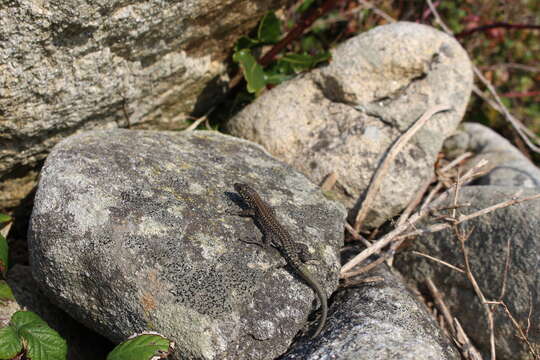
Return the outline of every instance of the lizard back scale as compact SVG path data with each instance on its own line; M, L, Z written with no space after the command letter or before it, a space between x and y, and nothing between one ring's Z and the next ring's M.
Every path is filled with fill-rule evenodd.
M302 277L315 292L320 300L321 306L321 318L318 326L312 338L318 336L322 330L326 321L327 315L327 299L321 285L308 270L301 260L302 253L301 244L296 243L287 231L278 221L272 208L265 202L262 199L255 190L246 184L240 183L235 183L234 187L249 208L243 211L238 215L245 216L250 216L254 218L260 226L264 236L264 245L268 248L270 244L277 248L288 263L298 275Z

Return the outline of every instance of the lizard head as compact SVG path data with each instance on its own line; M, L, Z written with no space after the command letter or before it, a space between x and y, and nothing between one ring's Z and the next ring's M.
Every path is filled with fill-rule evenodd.
M253 205L252 203L258 196L255 190L248 185L243 183L234 183L234 188L240 195L248 204L249 206Z

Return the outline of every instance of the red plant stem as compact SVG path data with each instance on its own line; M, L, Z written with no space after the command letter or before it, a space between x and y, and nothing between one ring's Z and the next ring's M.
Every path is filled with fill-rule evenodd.
M510 92L503 94L499 95L502 97L511 98L530 97L533 97L540 96L540 91L531 91L527 92Z
M303 19L299 21L293 29L280 41L271 48L262 58L258 60L259 64L264 67L268 65L275 57L277 54L298 37L310 26L320 17L330 11L336 4L338 0L326 0L321 6L311 10Z
M513 24L501 22L494 23L480 26L467 30L466 30L454 35L457 38L462 38L472 34L479 31L483 31L494 28L522 29L529 29L540 30L540 25L526 24Z

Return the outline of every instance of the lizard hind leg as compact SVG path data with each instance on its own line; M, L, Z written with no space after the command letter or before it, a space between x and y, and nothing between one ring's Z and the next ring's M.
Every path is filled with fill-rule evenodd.
M296 243L296 249L298 256L303 263L307 263L312 261L317 260L308 250L308 246L302 243Z

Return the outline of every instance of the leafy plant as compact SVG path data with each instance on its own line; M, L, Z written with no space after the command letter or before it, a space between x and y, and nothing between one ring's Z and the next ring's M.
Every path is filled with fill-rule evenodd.
M14 300L13 295L11 290L5 279L8 268L8 245L6 237L7 233L9 230L9 225L0 231L0 275L2 279L0 281L0 305L3 301L10 300ZM0 214L0 225L9 223L13 219L9 216L4 214Z
M158 334L148 333L141 334L129 339L115 347L111 353L107 356L107 360L148 360L152 359L156 356L163 358L167 357L170 354L174 347L174 342Z
M65 360L67 356L67 344L63 338L36 314L30 311L17 311L12 316L8 326L0 329L0 359L59 360ZM115 347L111 353L107 356L107 360L149 360L158 358L165 358L171 353L175 343L160 335L147 333L146 334L136 335Z
M0 231L0 271L1 274L4 279L8 268L8 245L6 237ZM0 214L0 228L2 224L4 224L9 222L13 219L9 216L4 214Z
M282 23L273 12L269 12L261 20L257 30L255 39L245 36L240 38L235 45L235 51L233 55L233 60L238 63L247 82L247 91L253 94L257 94L268 85L276 85L290 78L299 72L306 71L314 67L319 63L330 60L330 53L323 50L323 47L315 37L309 37L309 40L302 41L301 46L295 51L288 51L268 66L264 67L257 60L254 54L260 52L263 45L273 45L279 42L282 36ZM303 11L303 6L298 10Z
M8 326L0 329L0 359L13 359L22 352L28 359L37 360L65 360L67 355L67 347L66 343L55 330L51 329L37 314L29 311L17 311L12 316Z
M67 356L67 345L65 340L43 320L36 314L30 311L17 311L12 316L8 325L0 329L0 359L57 360L65 360ZM137 335L120 344L108 355L107 360L150 360L157 357L164 358L168 356L174 347L174 342L158 334L144 333L146 334ZM9 229L4 228L0 233L0 275L5 279L8 266L8 247L6 236ZM5 301L15 300L11 289L5 280L0 280L0 302ZM11 222L13 218L0 213L0 225Z

